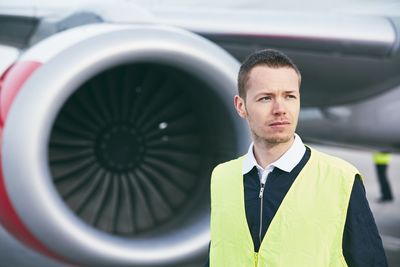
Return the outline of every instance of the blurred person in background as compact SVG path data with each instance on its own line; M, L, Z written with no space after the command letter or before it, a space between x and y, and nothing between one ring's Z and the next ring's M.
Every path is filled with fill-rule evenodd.
M378 178L380 189L381 195L379 199L378 198L378 202L386 202L391 201L393 200L393 196L387 175L387 169L389 164L391 160L391 154L387 152L383 151L379 152L375 152L373 155L373 159L375 164L376 173Z

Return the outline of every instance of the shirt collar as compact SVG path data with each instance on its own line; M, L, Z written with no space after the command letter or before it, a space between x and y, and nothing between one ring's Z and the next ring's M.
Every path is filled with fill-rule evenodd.
M291 147L278 159L265 168L267 169L271 166L276 167L286 172L291 172L295 166L299 163L305 153L306 149L300 137L295 133L295 138L293 143ZM245 156L243 161L242 174L246 174L252 170L254 166L262 170L261 166L259 166L255 158L253 151L254 143L252 142L246 155Z

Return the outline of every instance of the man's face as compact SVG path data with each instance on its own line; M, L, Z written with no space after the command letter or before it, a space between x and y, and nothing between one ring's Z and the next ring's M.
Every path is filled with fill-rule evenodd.
M300 107L299 78L295 70L288 68L271 68L265 65L256 66L250 71L248 80L246 84L246 100L236 95L235 100L235 106L240 116L247 119L251 131L255 142L263 142L272 145L291 142L293 139L295 130L297 125Z

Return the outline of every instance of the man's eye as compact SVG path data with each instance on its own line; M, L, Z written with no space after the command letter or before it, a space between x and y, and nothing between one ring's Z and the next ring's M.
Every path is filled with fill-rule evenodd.
M264 96L266 97L262 97L258 100L261 101L267 101L271 100L271 97L269 96Z
M287 95L287 98L290 99L295 99L298 98L294 95Z

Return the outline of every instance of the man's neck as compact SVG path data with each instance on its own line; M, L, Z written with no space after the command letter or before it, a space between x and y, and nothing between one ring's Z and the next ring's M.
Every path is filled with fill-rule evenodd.
M256 160L259 165L264 169L270 164L274 162L280 158L292 145L294 141L294 136L290 141L283 143L269 143L264 141L266 140L254 141L254 145L253 152Z

